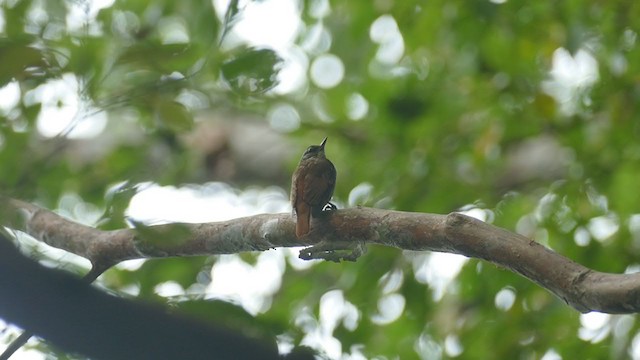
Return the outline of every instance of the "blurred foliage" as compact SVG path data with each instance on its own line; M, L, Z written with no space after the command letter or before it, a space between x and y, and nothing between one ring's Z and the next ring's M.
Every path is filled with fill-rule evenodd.
M210 1L118 1L97 11L85 1L0 0L0 89L17 89L17 102L0 106L0 187L3 193L55 209L64 193L73 193L105 211L98 225L107 230L125 226L125 210L139 183L147 181L172 185L207 181L182 136L199 130L193 116L204 111L266 115L274 105L291 104L301 121L288 136L292 140L290 167L305 146L327 136L331 139L327 151L338 170L337 200L348 199L352 189L364 182L373 185L365 205L379 204L405 211L447 213L461 208L479 210L494 224L530 237L595 270L615 272L637 269L640 252L639 192L640 174L640 48L637 37L640 26L640 3L620 0L604 1L381 1L369 2L308 0L300 2L302 26L292 45L305 70L327 52L340 58L345 74L337 86L318 86L309 71L300 87L290 93L278 91L279 77L288 60L277 50L240 41L233 47L233 29L252 2L231 1L230 10L217 14ZM556 354L564 358L594 359L640 357L637 345L639 326L632 316L610 316L593 336L581 325L580 314L538 286L492 264L470 259L440 295L433 279L421 273L432 256L376 247L354 264L318 264L302 270L288 265L267 309L254 317L233 304L198 298L177 300L176 309L259 336L277 336L280 342L298 344L320 325L322 299L339 294L358 311L355 325L344 318L325 330L340 341L342 353L360 352L368 358L498 358L531 359ZM155 290L158 285L171 280L183 288L206 283L214 258L149 260L136 270L115 269L104 277L110 289L125 295L133 286L140 298L162 302ZM55 137L45 137L39 127L45 109L62 109L69 102L62 97L48 105L44 99L44 85L66 78L81 104L70 126ZM106 129L90 140L73 140L69 132L98 113L107 115ZM388 321L376 320L387 299L403 299L400 315ZM499 307L497 294L506 289L516 297L509 306ZM385 285L394 274L401 274L396 286ZM257 255L242 255L252 265Z

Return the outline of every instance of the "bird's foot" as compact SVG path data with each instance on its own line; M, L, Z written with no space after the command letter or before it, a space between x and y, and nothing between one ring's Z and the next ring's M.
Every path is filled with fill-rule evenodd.
M315 218L322 218L332 214L330 213L337 210L337 206L335 204L328 202L330 203L325 204L322 208L315 207L317 208L312 208L312 216Z
M329 202L323 206L322 211L325 212L330 211L334 211L338 209L336 205L330 202Z

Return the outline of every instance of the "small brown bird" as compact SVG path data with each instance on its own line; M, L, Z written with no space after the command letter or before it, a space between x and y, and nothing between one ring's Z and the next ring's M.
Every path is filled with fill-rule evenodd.
M292 207L294 212L297 216L296 231L296 235L299 239L310 231L310 220L311 216L317 217L329 202L333 194L336 180L336 170L331 161L326 158L324 148L328 138L324 138L320 145L313 145L307 148L302 157L299 164L292 177L291 200Z

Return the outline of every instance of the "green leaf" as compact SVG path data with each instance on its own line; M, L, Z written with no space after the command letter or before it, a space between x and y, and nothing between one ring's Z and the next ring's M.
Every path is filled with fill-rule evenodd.
M220 39L220 45L223 41L227 34L233 27L238 20L238 15L240 11L238 4L240 0L230 0L225 16L223 26L223 32Z
M26 69L46 66L43 55L40 50L34 48L21 42L13 42L3 38L0 42L0 68L0 87L2 87L14 79L20 80L30 75L30 72Z
M261 49L249 48L242 51L232 59L225 62L221 68L223 79L231 88L235 93L246 96L263 94L277 85L277 77L283 60L278 55L275 51L268 49Z
M191 130L193 123L193 118L191 114L184 105L175 101L159 101L156 105L156 117L160 125L166 127L175 132L182 132Z
M99 227L104 230L111 230L126 227L125 214L131 200L138 192L138 187L130 183L129 181L126 181L114 188L106 195L106 208L104 213L99 221Z
M137 244L143 253L153 256L165 256L167 251L170 251L183 245L188 239L191 233L189 227L185 224L175 223L162 226L157 226L151 227L129 218L129 222L133 225L136 232L136 238Z

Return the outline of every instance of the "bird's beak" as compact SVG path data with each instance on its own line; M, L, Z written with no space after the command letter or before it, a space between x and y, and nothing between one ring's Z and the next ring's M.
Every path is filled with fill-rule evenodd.
M320 146L323 151L327 140L327 137L325 137L321 143Z

